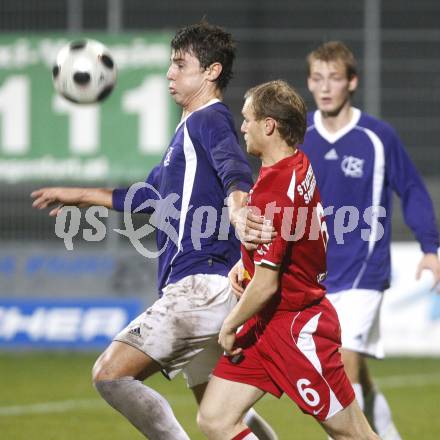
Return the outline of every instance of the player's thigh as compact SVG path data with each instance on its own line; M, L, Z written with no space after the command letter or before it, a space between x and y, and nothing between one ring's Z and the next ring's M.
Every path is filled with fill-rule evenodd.
M253 385L227 380L213 375L207 387L200 405L198 418L200 423L212 423L216 424L220 422L223 426L230 427L234 426L241 422L246 412L266 393Z
M335 440L343 439L346 440L350 439L355 440L379 440L379 438L372 430L367 421L356 400L355 400L345 408L328 419L320 422L323 427L329 435L329 436Z
M160 370L160 365L147 355L136 348L122 342L113 341L103 353L98 358L93 368L93 382L104 380L114 380L119 378L128 376L143 380L156 372Z

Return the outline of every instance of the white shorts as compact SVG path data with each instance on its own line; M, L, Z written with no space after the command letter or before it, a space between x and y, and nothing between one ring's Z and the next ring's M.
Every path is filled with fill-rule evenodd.
M222 353L221 348L217 341L219 332L223 321L237 301L231 290L228 278L220 275L198 274L188 276L173 284L170 284L163 289L163 296L144 312L136 318L113 339L126 343L139 349L158 363L167 377L172 378L183 370L189 388L207 382L213 369Z
M383 292L373 290L361 289L352 289L326 295L335 308L337 312L341 327L341 332L342 348L371 356L377 358L384 358L384 351L382 341L380 335L380 309L383 297Z

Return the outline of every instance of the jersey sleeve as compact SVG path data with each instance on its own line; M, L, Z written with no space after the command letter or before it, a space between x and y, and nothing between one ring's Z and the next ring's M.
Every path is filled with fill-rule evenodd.
M157 193L154 191L157 190L157 181L160 170L160 165L158 165L152 169L146 180L145 184L136 189L133 193L133 197L131 203L131 208L130 212L135 212L151 214L154 212L154 200L157 200ZM124 204L130 188L115 188L112 193L113 209L120 212L124 212ZM148 203L149 200L152 203ZM140 206L144 204L146 206Z
M207 112L202 112L189 122L188 128L192 135L198 138L219 178L225 190L228 195L237 189L248 193L253 184L252 173L248 162L239 144L232 122L221 112L211 110Z
M391 187L398 194L401 199L403 214L406 223L413 232L416 238L419 242L424 253L436 253L439 246L439 237L433 204L430 196L423 181L397 135L392 129L388 140L387 173Z

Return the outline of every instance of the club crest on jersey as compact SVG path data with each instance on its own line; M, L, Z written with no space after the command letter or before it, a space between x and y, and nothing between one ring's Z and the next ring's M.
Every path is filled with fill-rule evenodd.
M361 178L363 175L363 168L365 160L363 159L357 158L353 156L344 156L344 157L341 163L341 168L344 173L346 177Z

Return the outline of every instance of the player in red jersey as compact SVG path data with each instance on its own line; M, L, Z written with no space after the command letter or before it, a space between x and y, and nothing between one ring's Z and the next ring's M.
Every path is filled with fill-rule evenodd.
M198 418L199 425L210 440L258 439L243 422L245 412L268 391L279 398L284 392L306 413L314 416L333 439L379 439L370 427L354 398L354 393L345 373L339 352L340 342L340 328L335 310L325 297L325 288L320 284L326 273L325 253L326 227L314 174L307 157L295 147L302 141L306 127L306 110L303 99L284 81L273 81L253 88L247 92L243 109L244 120L242 128L249 153L260 158L262 162L259 178L249 194L248 206L272 223L279 235L269 244L259 245L255 251L248 251L242 246L242 259L250 280L240 300L225 320L218 339L226 352L217 365L201 405ZM236 334L238 327L244 324L243 328Z

